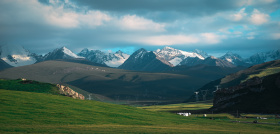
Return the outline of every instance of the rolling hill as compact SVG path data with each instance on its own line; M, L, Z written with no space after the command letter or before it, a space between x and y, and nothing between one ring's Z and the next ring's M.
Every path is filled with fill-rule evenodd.
M150 102L156 103L169 102L181 102L193 94L193 89L198 88L212 80L219 78L231 72L227 70L221 71L221 68L216 68L212 70L205 66L200 69L198 68L193 68L186 72L178 71L174 74L170 74L176 71L171 71L167 73L161 73L139 72L123 70L105 67L95 66L70 62L60 61L44 61L36 64L25 66L8 69L0 72L0 78L12 79L23 78L44 82L53 83L61 83L69 85L83 90L86 91L83 95L88 97L88 93L92 93L101 95L115 101L124 101L127 103L132 103L137 102L146 104ZM211 75L216 73L214 72L219 72L219 75ZM201 71L206 69L208 68L208 71Z
M58 61L44 61L36 64L14 68L8 69L4 71L0 72L0 78L11 79L24 78L43 82L56 83L62 83L69 84L84 90L88 92L103 95L112 99L119 100L127 100L131 101L146 100L156 100L160 101L171 100L180 100L184 98L189 94L188 85L184 84L191 78L185 75L162 73L152 73L138 72L122 70L111 68L87 65L70 62Z

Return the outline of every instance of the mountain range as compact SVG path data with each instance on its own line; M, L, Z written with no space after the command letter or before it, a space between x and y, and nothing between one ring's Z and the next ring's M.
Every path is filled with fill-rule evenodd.
M103 52L99 50L90 50L86 48L77 54L73 53L72 51L65 47L58 48L44 55L39 55L32 53L20 46L12 45L5 45L0 47L0 55L1 59L9 65L13 67L28 65L44 61L51 60L59 60L57 59L70 60L77 59L81 61L81 59L104 66L115 67L115 68L131 70L142 71L156 71L158 72L168 70L173 67L178 66L187 66L206 65L213 66L230 67L243 66L248 67L257 64L263 63L268 61L280 59L280 49L267 52L259 53L255 54L250 57L246 59L237 54L229 52L223 56L219 57L210 56L206 52L196 49L192 52L189 52L169 47L165 47L162 49L158 49L154 51L148 51L142 48L136 51L131 55L124 53L120 50L114 53L109 53Z

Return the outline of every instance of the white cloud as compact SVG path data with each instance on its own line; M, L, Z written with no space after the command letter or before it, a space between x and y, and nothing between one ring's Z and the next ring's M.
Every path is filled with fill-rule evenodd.
M138 37L137 42L151 45L169 45L182 44L186 44L197 43L199 41L196 37L184 35L160 35L158 36L154 36L139 38Z
M260 25L265 23L268 22L270 16L268 14L262 13L258 10L256 9L255 8L250 18L251 23L255 24L256 25Z
M225 38L225 36L214 34L216 33L200 33L202 34L190 35L185 35L181 34L177 35L166 35L148 36L129 36L131 37L124 39L129 42L144 44L149 45L165 46L168 45L178 45L195 44L199 44L197 43L204 44L216 44L221 42L221 40Z
M64 10L62 6L58 8L50 7L45 7L45 12L43 12L45 18L49 24L57 26L66 28L70 28L77 27L79 25L78 14L74 12L64 12Z
M144 17L139 17L135 15L126 15L121 18L119 24L120 22L120 26L124 29L129 30L138 30L143 31L147 30L156 32L160 32L165 31L165 26L164 24L156 23L151 20L143 18Z
M271 33L271 38L275 40L279 40L280 38L280 33L273 33L272 35Z
M245 9L247 8L243 8L241 9L240 9L238 13L230 15L229 18L230 20L235 21L239 21L241 20L246 16L248 15L245 13Z
M255 39L256 32L255 34L255 32L251 32L247 34L247 39L251 40L254 39Z
M16 23L34 23L46 25L50 25L65 28L75 28L79 27L83 25L91 27L98 26L102 25L104 22L109 21L111 20L110 16L100 11L96 11L90 10L86 12L78 12L74 9L68 8L66 8L65 4L66 3L73 4L68 1L64 1L66 2L62 3L57 0L50 0L50 5L46 5L41 3L36 0L28 0L24 1L20 0L16 0L12 1L5 1L1 3L18 10L6 12L6 15L2 17L4 21ZM10 16L15 16L13 17L8 17Z
M108 15L102 12L98 11L90 11L85 14L80 14L78 17L81 23L87 26L93 27L103 25L104 23L105 22L110 21L112 18Z
M221 40L222 39L226 37L224 36L219 35L212 33L203 33L199 36L202 36L200 38L201 42L203 42L209 44L216 44L220 42Z
M247 39L251 40L255 38L254 36L251 36L247 37Z

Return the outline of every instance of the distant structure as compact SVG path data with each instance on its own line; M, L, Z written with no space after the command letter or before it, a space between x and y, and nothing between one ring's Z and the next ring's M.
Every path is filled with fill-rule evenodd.
M217 86L214 87L216 87L216 91L220 89L218 84Z
M179 112L181 113L176 113L183 116L190 116L192 114L190 113L185 113Z
M88 100L92 100L91 95L93 94L88 94L89 97Z
M198 102L199 101L198 94L200 92L194 92L196 95L196 102Z
M219 86L220 85L214 86L217 88L215 89L217 90L213 91L213 95L215 95L216 92L220 89Z
M208 90L201 90L203 97L204 102L206 99L206 97Z

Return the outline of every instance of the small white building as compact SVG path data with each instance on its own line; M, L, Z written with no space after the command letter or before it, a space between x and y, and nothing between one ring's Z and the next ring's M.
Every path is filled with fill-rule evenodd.
M176 113L183 116L190 116L192 114L190 113L185 113L179 112L181 113Z

